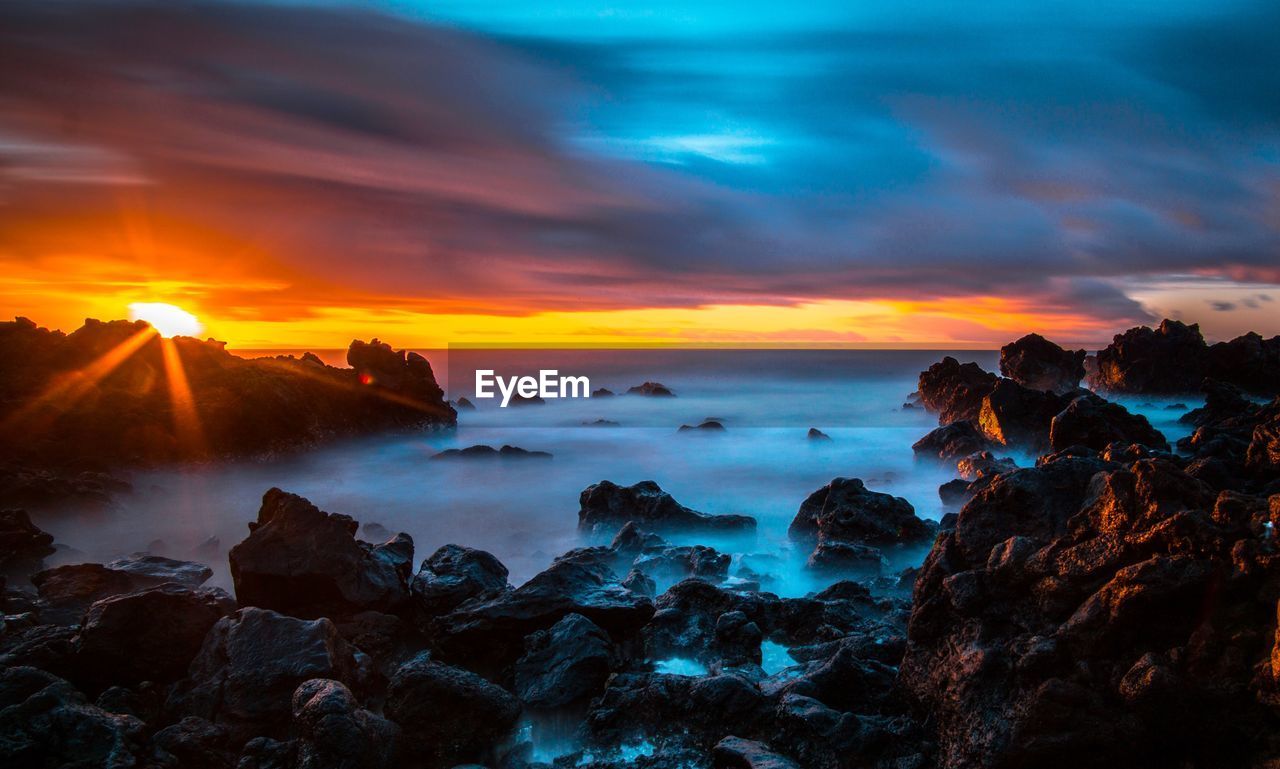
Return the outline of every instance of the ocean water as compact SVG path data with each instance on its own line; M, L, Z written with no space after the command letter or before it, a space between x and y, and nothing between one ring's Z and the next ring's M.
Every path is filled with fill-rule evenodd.
M213 583L230 588L225 551L246 536L264 492L274 486L303 495L323 509L413 536L419 561L444 544L456 543L488 550L503 560L517 585L547 566L556 555L585 543L576 530L579 493L605 478L624 485L652 479L684 505L708 513L744 513L758 518L759 531L752 540L721 540L701 536L673 541L712 545L770 576L762 588L784 595L804 595L833 581L814 577L801 568L807 552L787 541L786 530L805 496L837 477L858 477L871 489L907 498L922 517L937 519L944 513L936 489L955 474L936 463L915 461L910 445L937 424L934 414L903 406L922 369L946 354L995 370L996 352L735 350L521 351L505 359L491 351L454 352L426 351L451 397L470 395L471 369L488 365L516 372L533 364L591 378L591 385L621 392L644 381L660 381L677 393L673 399L636 396L549 401L545 404L500 409L495 401L480 401L476 411L461 411L457 429L368 437L274 459L165 469L134 475L134 493L122 497L115 512L53 515L39 521L65 548L52 562L103 561L144 549L173 557L193 557L216 568ZM550 460L429 460L438 451L477 444L510 445L554 454ZM1147 398L1124 398L1125 405L1146 415L1173 440L1187 433L1175 421L1183 411ZM889 553L889 573L919 562L925 553L918 550ZM697 424L710 416L724 422L724 432L678 433L681 424ZM810 426L824 430L833 440L816 442L805 437ZM1010 452L1020 466L1035 458ZM602 418L618 426L586 425ZM212 537L219 545L198 549Z

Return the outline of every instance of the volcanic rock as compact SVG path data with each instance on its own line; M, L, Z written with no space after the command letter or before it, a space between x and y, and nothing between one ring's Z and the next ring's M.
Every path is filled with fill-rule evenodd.
M860 479L836 478L827 485L810 494L800 507L788 530L788 535L793 541L813 542L819 539L836 540L874 546L921 543L931 541L937 529L932 523L918 518L909 502L902 498L868 490Z
M653 481L642 481L626 488L606 480L586 488L580 495L580 508L578 516L578 530L583 533L602 535L620 528L628 522L634 522L648 530L660 533L675 532L686 533L755 534L756 519L742 515L710 515L695 511L678 503Z
M1197 324L1187 325L1177 321L1165 319L1156 329L1137 327L1115 336L1112 343L1097 354L1098 370L1093 380L1094 388L1119 392L1152 393L1182 393L1195 391L1204 377L1207 347Z
M970 420L964 420L946 424L931 431L913 445L913 452L917 455L940 459L944 461L953 460L986 450L991 446L990 442L978 427L977 422Z
M1280 335L1265 339L1256 333L1250 332L1227 342L1220 342L1210 346L1207 352L1206 372L1211 376L1225 378L1232 384L1250 393L1267 396L1280 395Z
M1030 448L1040 448L1049 445L1051 421L1068 403L1068 399L1053 393L1029 389L1007 379L1000 379L981 402L978 418L979 429L993 443L1003 446L1016 446Z
M819 429L811 427L808 431L807 438L812 441L832 441L831 437Z
M678 432L701 431L723 432L725 429L724 425L719 421L713 420L706 420L694 426L683 424L679 427Z
M32 523L26 511L18 509L0 510L0 575L24 575L39 570L45 557L54 553L53 536L41 530Z
M422 563L410 586L410 590L415 606L427 616L433 618L447 613L469 599L496 595L510 589L507 580L509 572L499 560L489 553L481 550L450 544L441 547Z
M713 757L715 769L800 769L800 766L788 758L772 751L766 744L731 736L721 740L713 749Z
M300 736L296 750L298 768L311 767L330 769L390 769L400 765L397 761L401 730L395 723L360 707L350 689L340 681L317 678L302 683L292 695L292 713L294 732Z
M1128 412L1124 407L1089 393L1076 398L1064 409L1052 418L1050 426L1050 447L1056 452L1077 445L1100 450L1113 443L1140 444L1155 449L1168 451L1169 445L1163 435L1150 425L1145 416Z
M1084 350L1067 351L1039 335L1033 333L1000 348L1000 370L1004 376L1027 388L1061 394L1066 394L1076 390L1085 373L1083 364L1086 354Z
M241 605L268 608L301 617L338 616L368 610L393 611L408 600L413 551L412 540L403 533L377 546L354 539L359 524L348 516L323 512L304 498L273 488L264 495L257 521L250 524L250 536L232 548L228 556L237 599Z
M675 393L661 383L646 381L640 385L634 386L627 390L627 394L641 395L655 397L674 397Z
M555 708L588 698L601 690L611 671L613 653L611 640L606 632L581 615L569 614L547 630L535 632L525 639L525 654L516 662L514 674L515 692L526 705L536 708Z
M974 481L988 476L1015 470L1017 466L1010 457L998 458L989 451L982 451L965 456L957 461L957 469L963 479L967 481Z
M919 390L921 402L928 409L939 413L939 422L943 424L964 420L977 420L983 399L995 385L998 378L993 374L985 371L975 363L960 364L955 358L948 356L919 375Z
M67 682L47 672L29 667L8 667L0 671L0 753L9 767L128 767L137 765L145 726L132 716L109 713L88 702L84 696Z
M476 445L461 449L448 449L433 455L428 459L435 460L464 459L551 459L553 454L543 451L532 451L509 445L503 445L499 450L487 445Z
M193 588L198 587L206 582L213 575L213 570L204 564L179 560L143 553L139 553L107 563L107 568L131 574L138 584L153 584L174 583Z

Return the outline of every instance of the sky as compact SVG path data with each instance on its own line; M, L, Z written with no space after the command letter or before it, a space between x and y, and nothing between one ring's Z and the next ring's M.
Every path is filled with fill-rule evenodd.
M170 302L198 315L208 333L239 348L336 347L374 334L406 347L477 343L993 347L1034 329L1065 343L1099 344L1128 327L1172 317L1199 324L1210 339L1280 331L1280 45L1280 6L1273 2L993 2L724 2L178 2L13 0L0 5L0 311L70 330L87 317L124 317L131 302Z

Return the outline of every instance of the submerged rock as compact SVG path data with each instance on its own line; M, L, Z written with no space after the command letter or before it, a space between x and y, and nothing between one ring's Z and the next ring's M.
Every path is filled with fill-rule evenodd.
M304 498L273 488L265 494L256 522L250 524L250 536L230 550L228 557L237 599L241 605L268 608L302 617L341 616L367 610L393 611L408 601L408 583L412 568L413 546L411 539L403 533L377 546L355 539L359 524L348 516L323 512Z
M684 424L679 427L678 432L701 431L722 432L726 430L724 426L720 421L708 419L695 426Z
M551 459L553 454L543 451L532 451L509 445L503 445L499 450L487 445L476 445L460 449L448 449L433 455L428 459L435 460L466 459Z
M1027 388L1061 394L1071 393L1077 389L1085 374L1084 363L1086 350L1066 350L1033 332L1000 349L1000 368L1002 375Z
M807 438L812 441L832 441L831 437L819 429L811 427L808 431Z
M660 533L675 532L697 532L727 534L755 534L756 519L742 515L711 515L695 511L678 503L653 481L642 481L626 488L606 480L585 488L581 495L577 529L582 533L605 534L617 530L629 522L634 522L648 530Z
M501 741L512 733L521 709L519 701L512 694L471 672L432 660L424 654L404 664L391 679L386 697L385 714L402 729L407 751L427 767L445 769L469 762L484 762L492 757Z
M674 397L675 393L661 383L646 381L640 385L634 386L627 390L627 394L641 395L655 397Z

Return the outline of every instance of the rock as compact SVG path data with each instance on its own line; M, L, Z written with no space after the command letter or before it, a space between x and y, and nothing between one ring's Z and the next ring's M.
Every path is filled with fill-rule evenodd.
M304 498L273 488L264 495L257 521L250 524L250 536L232 548L228 556L237 599L242 606L257 606L303 617L340 616L370 610L393 612L408 600L413 551L412 539L403 534L377 546L354 539L359 524L348 516L323 512Z
M966 456L957 461L957 469L961 477L967 481L974 481L988 476L1015 470L1017 466L1010 457L997 458L989 451L981 451Z
M827 485L810 494L800 507L788 530L788 535L793 541L814 542L823 538L880 547L901 544L913 544L931 541L937 529L932 523L918 518L909 502L902 498L868 490L860 479L835 478Z
M680 735L708 748L731 731L752 734L763 731L763 724L771 719L769 703L756 685L743 676L735 674L722 674L698 677L651 673L626 673L613 676L602 696L592 704L585 728L593 743L613 745L636 741L643 738L658 741L667 736Z
M912 447L915 454L945 461L952 460L987 450L991 444L979 428L975 421L965 420L947 424L933 430L915 443Z
M620 426L620 423L616 421L601 418L590 422L583 422L583 425L587 426L606 427L613 427Z
M490 553L476 549L450 544L440 548L422 563L418 573L413 578L410 589L414 605L427 616L433 618L447 613L469 599L494 596L509 590L507 568Z
M599 388L592 391L590 397L596 398L597 397L611 397L615 395L614 392L606 388Z
M520 714L520 701L503 689L468 671L431 660L424 653L402 666L390 681L385 704L385 714L402 728L407 749L428 767L446 768L469 762L484 762L492 757L498 743L511 733Z
M234 604L229 595L218 589L195 589L172 583L134 592L108 597L94 603L86 613L77 643L76 658L84 678L100 684L136 684L143 681L168 682L182 678L201 647L210 628L222 617L234 610Z
M1038 449L1049 445L1052 419L1069 403L1067 399L1052 393L1028 389L1010 380L1000 379L982 400L977 421L980 430L989 441L1000 446L1016 446Z
M1102 450L1112 443L1139 444L1155 449L1167 451L1170 446L1161 433L1150 425L1144 416L1128 412L1124 407L1091 394L1077 397L1064 409L1052 418L1049 433L1051 450L1060 451L1071 446L1083 446L1097 450Z
M525 654L516 662L514 676L515 692L526 705L535 708L556 708L589 698L600 691L611 672L613 651L608 634L583 616L570 613L546 631L536 631L525 639Z
M123 571L114 570L100 564L76 564L57 567L37 573L31 578L39 593L41 621L62 624L78 624L91 604L106 597L125 593L155 584L151 580Z
M145 553L138 553L108 563L107 568L128 573L140 584L148 583L153 584L174 583L193 588L198 587L212 577L213 570L203 564L187 561L177 560Z
M831 437L819 429L811 427L808 431L807 438L812 441L832 441Z
M707 546L697 545L693 546L666 546L638 555L632 562L633 567L653 577L674 582L687 578L699 578L717 582L722 581L727 578L732 558L727 554L722 554Z
M725 427L720 421L712 420L707 420L695 426L684 424L679 427L678 432L701 431L721 432L725 431Z
M0 575L24 576L40 569L45 557L54 553L53 536L33 525L25 509L0 510Z
M400 764L396 761L402 732L395 723L360 707L350 689L340 681L316 678L302 683L295 691L292 698L292 712L294 731L300 738L296 749L298 766L331 769L390 769Z
M1075 391L1085 374L1084 361L1087 353L1083 350L1065 350L1037 334L1031 333L1000 349L1000 370L1002 375L1029 389L1051 392L1060 395Z
M357 679L357 664L352 650L329 619L304 620L249 606L215 622L183 681L178 682L166 708L175 714L197 716L228 727L234 745L256 736L281 737L287 732L292 711L292 695L301 683L314 678L334 679L350 686Z
M1280 335L1265 339L1255 332L1249 332L1228 342L1220 342L1210 346L1207 352L1206 370L1211 377L1227 377L1230 383L1250 393L1272 397L1280 394Z
M965 420L977 421L983 399L995 385L998 377L981 369L976 363L960 364L954 357L948 356L919 375L919 390L921 402L928 410L938 412L940 425Z
M1247 465L1252 471L1261 475L1269 474L1274 478L1280 471L1280 396L1259 414L1265 416L1253 430L1247 451L1246 460Z
M723 739L714 746L713 753L714 766L718 769L800 769L800 765L780 754L774 752L762 743L731 736Z
M458 398L455 404L455 408L461 410L476 410L475 404L464 396Z
M851 574L869 576L878 576L883 563L880 549L863 544L823 538L818 541L806 562L806 569L827 574Z
M648 530L660 533L677 532L684 533L755 534L756 519L742 515L710 515L695 511L678 503L653 481L643 481L625 488L606 480L588 487L581 493L577 529L584 534L605 535L633 521Z
M245 360L226 351L223 343L177 336L164 344L146 323L119 321L105 323L90 319L79 330L66 335L41 329L28 321L0 324L0 360L23 360L20 372L0 377L0 403L29 404L6 429L30 435L30 440L5 442L0 448L0 461L60 474L64 491L76 487L94 494L109 490L98 484L96 491L71 475L72 468L110 468L234 456L254 456L306 446L338 437L389 429L456 424L456 413L445 403L428 361L415 354L394 351L382 342L353 343L348 353L351 370L286 356ZM172 415L165 350L177 352L187 384L199 404L203 441L184 440ZM93 383L92 397L65 397L39 402L41 393L68 389L67 373L86 370L115 349L127 352L108 374Z
M659 383L647 381L640 385L631 387L627 390L627 394L641 395L655 397L674 397L675 393L665 386Z
M508 445L503 445L499 450L486 445L476 445L461 449L447 449L431 456L430 460L469 459L551 459L553 454L543 451L531 451Z
M1204 377L1207 347L1197 324L1187 325L1177 321L1165 319L1157 329L1137 327L1115 336L1112 343L1097 354L1098 371L1093 380L1095 389L1139 393L1182 393L1195 391Z
M546 404L545 399L538 395L526 396L517 392L509 398L508 405L512 407L542 405Z
M177 723L165 727L154 734L149 743L149 766L179 769L228 769L235 766L235 757L228 744L229 733L226 728L197 717L186 717Z
M549 628L571 613L582 615L618 639L634 636L653 614L653 605L649 598L634 593L619 583L615 574L605 565L558 561L520 587L493 597L472 599L439 620L440 644L453 658L470 661L476 665L515 660L522 653L521 640L532 633Z
M137 765L145 725L134 717L109 713L89 703L82 694L65 681L47 672L29 667L11 667L0 670L0 753L8 767L100 767L115 769Z
M1201 389L1205 395L1205 403L1202 407L1189 411L1181 416L1178 421L1182 424L1188 424L1199 427L1248 416L1257 412L1261 407L1246 398L1239 389L1230 384L1211 379L1205 379L1201 384Z

